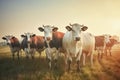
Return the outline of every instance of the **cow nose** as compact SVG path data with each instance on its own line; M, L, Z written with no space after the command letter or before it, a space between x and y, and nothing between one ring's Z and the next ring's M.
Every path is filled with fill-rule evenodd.
M9 45L9 43L6 44Z
M30 43L30 41L27 42Z
M76 37L76 41L79 41L80 39L80 37Z
M49 41L52 39L49 37L45 38Z

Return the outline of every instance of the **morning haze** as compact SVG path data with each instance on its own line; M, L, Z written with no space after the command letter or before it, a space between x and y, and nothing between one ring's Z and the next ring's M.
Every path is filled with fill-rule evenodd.
M120 14L120 4L119 6L120 1L118 0L0 0L0 41L4 41L1 38L5 35L14 35L19 38L20 38L20 35L26 32L30 32L34 33L38 35L44 35L40 32L39 32L37 28L43 25L44 23L44 25L48 24L56 26L60 29L58 30L64 32L67 30L64 27L70 23L79 23L88 26L88 30L87 31L92 33L95 35L107 34L118 35L119 37L120 33Z

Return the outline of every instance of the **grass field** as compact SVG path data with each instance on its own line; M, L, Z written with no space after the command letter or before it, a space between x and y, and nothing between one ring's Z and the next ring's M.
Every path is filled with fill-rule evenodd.
M12 60L11 54L8 46L0 47L0 80L120 80L120 45L115 45L112 49L112 56L104 56L102 60L100 61L97 60L97 56L95 51L94 56L94 62L93 67L90 66L90 62L88 58L86 61L86 65L84 66L83 67L81 62L81 71L79 72L76 71L76 65L74 60L72 63L72 68L70 72L65 72L64 69L64 61L63 57L60 57L58 61L58 68L54 70L54 69L50 71L48 68L47 62L44 56L44 51L41 58L40 59L38 55L36 52L36 56L34 60L30 59L26 59L23 51L20 57L20 60L17 59L17 58L14 60Z

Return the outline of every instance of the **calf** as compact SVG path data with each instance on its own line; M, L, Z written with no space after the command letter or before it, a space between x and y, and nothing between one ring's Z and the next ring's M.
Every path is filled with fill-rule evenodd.
M93 53L95 45L95 39L93 35L89 33L82 33L82 31L84 31L88 29L88 27L86 27L86 26L75 23L76 24L70 24L70 26L66 26L67 31L68 30L65 34L63 38L63 48L65 51L65 60L66 66L68 63L68 72L70 69L70 65L72 61L72 57L76 57L77 65L77 69L79 72L80 68L80 59L82 52L84 56L83 59L83 64L85 64L85 54L87 54L91 56L90 60L91 62L91 66L93 63Z
M54 58L55 62L55 66L56 68L56 64L59 54L60 50L62 47L62 39L64 35L64 33L56 31L59 29L56 27L55 27L48 25L44 26L43 24L43 28L41 27L37 28L42 32L44 32L45 42L46 51L45 49L47 60L48 58L49 67L51 70L51 66L52 56L54 52L55 54Z
M7 44L8 46L9 44L9 46L12 54L13 60L16 52L17 54L18 60L19 58L19 54L21 49L19 40L15 37L13 36L9 36L11 35L2 37L3 40L6 40Z

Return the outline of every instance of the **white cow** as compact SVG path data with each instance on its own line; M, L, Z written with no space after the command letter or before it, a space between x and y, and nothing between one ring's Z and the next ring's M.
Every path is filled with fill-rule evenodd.
M87 28L86 26L75 23L76 24L70 24L70 26L66 26L67 31L68 30L65 34L63 38L63 48L64 48L66 53L65 54L65 60L66 66L68 63L68 70L70 70L70 66L72 59L72 57L76 57L77 64L78 64L77 69L79 72L80 68L80 58L83 52L84 60L83 58L83 63L85 66L85 54L88 53L91 57L91 66L93 63L93 53L95 45L95 39L93 35L89 33L85 33L81 32L87 30L88 26Z

